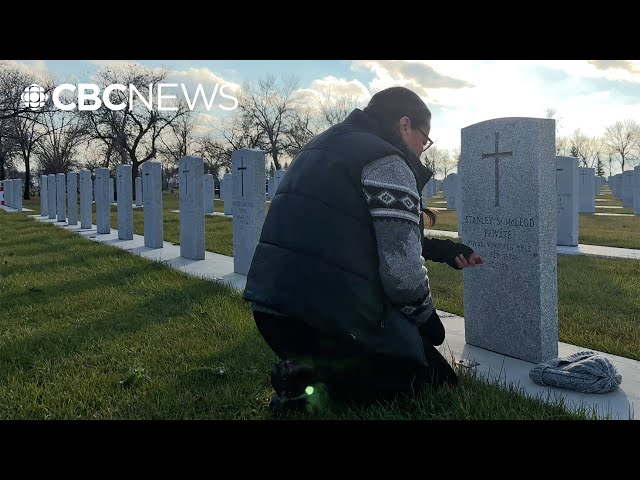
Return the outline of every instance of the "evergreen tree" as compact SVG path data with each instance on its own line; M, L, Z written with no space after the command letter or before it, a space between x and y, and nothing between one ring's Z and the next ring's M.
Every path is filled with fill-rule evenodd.
M574 144L571 148L571 150L570 155L573 157L579 157L579 151L578 149Z

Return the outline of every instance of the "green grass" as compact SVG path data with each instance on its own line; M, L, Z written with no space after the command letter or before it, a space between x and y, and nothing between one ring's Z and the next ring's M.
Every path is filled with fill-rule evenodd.
M229 256L233 256L233 225L231 220L223 217L206 215L205 218L205 249L209 251ZM180 241L180 217L179 213L171 213L165 209L163 221L163 234L164 240L178 245ZM144 235L143 209L134 209L134 233L140 235ZM117 212L117 207L111 207L111 226L114 230L118 228ZM95 223L95 213L94 215L94 225Z
M579 214L579 242L583 244L597 245L635 249L640 249L640 216L626 217L604 216L596 216L588 214ZM437 230L458 231L458 220L457 211L437 211L437 222L433 229ZM633 213L631 209L595 209L599 213ZM607 194L597 197L607 199L607 204L622 206L622 203L614 199L613 195ZM444 200L440 197L433 197L429 202L428 206L446 207L446 205L433 203L437 200ZM596 206L602 202L596 202Z
M596 201L595 203L596 207L601 206L622 206L622 202L618 201L613 195L606 194L604 194L597 197L597 198L602 201Z
M163 266L110 247L91 242L59 229L3 214L0 238L0 262L3 280L0 289L3 307L0 349L0 418L247 418L259 415L267 393L265 376L268 355L254 331L249 306L239 295L218 284L189 278ZM218 368L225 368L225 375L220 375Z
M640 360L640 277L640 262L621 259L610 259L581 256L558 256L558 317L560 341L625 357ZM427 262L433 299L438 309L464 316L462 271L455 270L444 264Z
M596 204L596 212L594 213L599 213L620 214L633 214L633 209L631 208L611 209L598 209Z
M219 284L192 278L164 266L112 247L95 243L69 232L31 220L25 215L0 212L0 296L3 314L0 318L0 419L270 419L267 407L271 394L268 373L275 357L258 334L252 319L250 306L239 294ZM423 392L413 398L365 407L353 407L328 403L308 414L299 414L297 418L332 419L570 419L591 418L590 412L568 413L559 400L549 404L522 397L514 387L502 389L461 372L460 389Z
M625 213L629 214L633 214L633 208L620 208L616 209L602 208L597 208L603 206L616 206L621 207L623 206L622 202L616 199L614 195L610 191L606 190L602 190L600 194L596 198L603 201L595 201L596 213L617 213L621 214Z
M640 360L640 294L640 278L638 263L621 259L607 259L579 256L559 256L558 261L559 337L561 341L574 344ZM595 240L610 239L611 246L640 248L640 232L628 226L630 221L639 222L640 218L630 217L596 217L588 215L580 215L581 242L592 244L603 244ZM462 273L445 265L428 262L434 300L439 309L463 315ZM207 250L226 255L232 256L232 220L223 217L205 216L205 244ZM163 199L165 240L174 243L179 242L179 214L169 212L178 208L177 194L164 193ZM457 212L438 212L438 226L457 221ZM137 208L134 212L134 228L137 234L143 234L143 211ZM112 206L112 227L117 228L117 208ZM34 210L39 211L39 201L31 200ZM586 239L582 236L585 230L593 236ZM216 200L216 209L222 209L222 203ZM452 230L456 228L442 228Z
M229 256L233 256L233 225L231 219L225 217L205 215L205 250ZM179 200L177 192L173 193L163 192L163 236L165 241L176 244L180 243L179 213L172 213L172 210L179 210ZM144 209L133 209L134 234L144 235ZM22 207L33 209L33 214L40 214L40 198L34 198L24 202ZM111 228L118 229L117 205L111 205L110 209L111 215ZM224 203L216 199L214 210L218 212L223 212ZM95 205L94 203L92 220L93 224L97 223Z
M618 205L610 205L613 206L617 206L622 208L611 209L613 208L601 208L604 206L599 203L596 203L595 208L595 213L600 213L623 214L633 214L633 208L623 207L620 201Z
M0 380L5 388L0 388L0 418L270 418L266 409L270 394L267 372L275 358L255 330L249 308L239 295L218 285L192 279L157 264L102 245L91 243L70 233L2 212L0 216L0 296L4 312L0 340ZM640 279L637 263L623 260L567 256L558 258L559 334L560 341L640 360ZM424 393L416 398L363 408L335 405L299 418L568 418L561 404L549 405L521 397L513 388L507 390L475 380L461 371L461 389ZM599 217L580 215L581 242L640 249L640 229L632 217ZM428 262L434 301L439 309L463 315L462 273L445 265ZM232 256L232 222L226 218L206 216L206 250ZM179 242L179 219L177 194L163 194L165 241ZM457 212L438 212L438 229L457 230ZM137 234L143 234L143 210L134 210L134 227ZM26 201L24 206L39 212L39 198ZM112 206L112 228L117 228L117 208ZM222 203L216 201L216 211L222 211ZM585 411L576 417L590 416Z
M494 380L489 382L480 380L474 375L457 370L461 385L456 389L445 388L438 391L429 390L415 397L404 397L391 402L378 403L364 407L352 406L343 406L339 408L315 409L312 403L311 412L289 418L311 419L318 418L333 420L494 420L533 420L592 419L596 418L593 412L584 407L574 412L568 412L564 407L563 401L558 398L546 397L546 403L539 401L545 397L533 398L525 397L522 390L513 384L503 385ZM319 408L326 405L321 396L317 401Z
M614 247L636 249L640 249L640 216L628 217L596 216L585 214L580 214L579 223L579 242L584 244L597 245L604 245Z

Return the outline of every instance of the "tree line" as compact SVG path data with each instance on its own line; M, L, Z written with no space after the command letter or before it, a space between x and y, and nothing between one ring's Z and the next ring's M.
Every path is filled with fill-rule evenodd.
M572 134L565 136L556 135L556 155L578 157L580 166L596 169L596 176L605 176L607 170L610 177L614 164L620 164L622 171L626 170L625 166L637 164L640 157L640 125L634 119L617 121L607 127L601 136L589 136L582 133L580 129L576 129ZM546 112L546 118L554 118L556 111L550 108ZM556 132L557 132L561 120L556 120Z
M280 78L267 74L255 82L245 82L236 93L238 104L234 111L220 117L214 117L190 108L185 101L175 101L171 110L159 109L158 103L128 102L129 92L113 89L108 96L113 104L124 104L123 109L115 110L102 106L94 110L60 110L53 105L51 92L61 82L51 77L39 77L7 61L0 61L0 179L24 176L24 199L28 199L41 174L62 173L85 168L107 167L113 172L119 164L131 164L134 178L139 175L141 165L152 158L162 162L164 189L177 177L178 160L183 156L198 156L205 160L205 173L218 174L231 169L231 154L239 148L260 148L266 152L268 173L284 168L311 138L344 119L354 108L363 107L355 96L330 94L321 97L300 88L296 76L285 75ZM576 131L571 137L557 137L557 154L578 156L586 167L596 166L599 175L605 162L620 161L624 170L625 162L637 160L640 147L640 127L631 119L609 126L602 138L588 138ZM92 81L103 91L110 84L132 85L141 98L158 98L158 85L167 79L169 71L149 68L136 64L97 68ZM446 176L459 162L460 149L441 149L435 144L423 156L423 160L436 174ZM36 110L25 104L25 87L35 83L42 87L44 102ZM61 97L65 104L73 101L67 91ZM549 108L546 115L551 119L555 112Z
M266 152L270 174L285 167L302 147L314 136L335 123L342 121L358 105L357 98L349 96L310 98L298 86L298 79L291 75L278 78L269 74L255 82L245 82L237 93L238 107L221 119L190 108L185 101L175 101L171 110L159 109L157 103L128 102L129 92L111 90L109 97L113 104L123 104L125 108L114 110L102 106L94 110L60 110L53 105L51 93L58 83L52 78L38 78L6 61L0 61L0 179L22 176L17 167L24 167L24 199L30 199L30 186L37 184L40 174L65 173L82 168L108 167L112 172L120 164L132 165L133 177L137 176L143 163L154 158L162 163L165 183L176 177L179 158L189 155L202 157L205 162L205 173L217 174L231 169L231 154L239 148L260 148ZM158 98L158 85L167 79L168 72L135 64L98 68L92 81L103 91L109 84L133 85L141 98ZM42 87L44 105L35 109L25 106L24 89L34 83ZM74 100L64 91L60 98L66 105Z

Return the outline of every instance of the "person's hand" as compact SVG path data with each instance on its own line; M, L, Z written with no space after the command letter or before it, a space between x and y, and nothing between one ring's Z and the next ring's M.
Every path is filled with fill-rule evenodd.
M477 265L484 263L483 259L476 253L472 253L467 260L463 254L459 254L455 259L456 264L460 270L461 269Z
M423 237L422 244L422 256L424 259L447 264L453 268L459 270L467 267L486 263L471 247L459 242L455 242L448 239L436 239Z

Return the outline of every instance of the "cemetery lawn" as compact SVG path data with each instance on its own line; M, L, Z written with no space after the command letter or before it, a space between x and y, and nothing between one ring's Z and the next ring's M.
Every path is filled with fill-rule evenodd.
M624 248L640 249L640 216L626 217L604 216L596 216L585 214L580 214L579 223L579 242L584 244L601 245ZM615 213L624 213L626 212L616 210ZM602 212L602 210L597 210L597 212ZM628 213L632 213L630 209Z
M640 262L622 259L610 259L581 256L558 256L558 316L560 341L625 357L640 360L640 268ZM438 309L464 316L463 297L462 271L454 270L447 265L428 261L427 265L434 302Z
M627 217L605 216L597 216L586 214L579 214L579 243L584 244L609 246L623 248L640 249L640 216ZM437 221L434 230L458 231L458 211L437 211ZM595 209L599 213L632 213L632 209ZM429 206L445 207L445 204L433 204L433 197L429 202ZM621 201L616 204L622 206ZM595 202L597 207L599 202Z
M601 205L596 204L596 213L600 213L627 214L633 214L633 209L631 208L626 208L626 207L614 209L602 208L597 208Z
M0 213L0 419L271 419L267 406L272 394L268 374L275 357L255 329L249 303L242 300L241 294L221 285L194 278L116 248L95 243L51 225L39 223L22 214ZM313 413L297 414L296 418L331 419L570 419L591 418L590 412L568 413L558 401L551 405L522 397L515 388L504 390L462 372L460 389L422 392L417 397L363 407L328 404L320 393L312 397L318 407ZM620 325L612 324L606 317L597 316L602 328L597 334L611 337L610 344L627 342L627 337L620 338ZM434 268L434 285L439 308L453 310L446 301L444 276ZM626 286L616 285L618 296L601 309L629 303ZM564 335L584 333L584 324L564 328ZM593 308L597 299L584 305L585 316ZM613 270L603 265L598 274L607 275ZM561 296L561 301L576 302L572 296ZM581 289L576 286L574 295L580 296Z
M640 360L640 273L640 262L621 259L610 259L581 256L558 256L559 337L561 341L626 357ZM443 264L427 262L436 308L463 316L462 273ZM233 255L233 234L232 221L228 218L206 215L205 220L205 250L229 256ZM169 212L178 208L177 194L163 193L164 222L164 240L174 243L179 243L179 214ZM581 215L580 221L582 226L584 218L599 222L601 226L610 222L616 225L633 220L638 224L637 230L612 228L609 232L611 238L625 238L625 234L636 239L640 249L640 217L597 217ZM134 209L134 232L143 236L143 209ZM438 222L456 221L457 212L438 212ZM117 207L111 206L111 227L117 229ZM31 199L27 207L39 212L39 199ZM222 210L222 203L216 200L215 211Z

